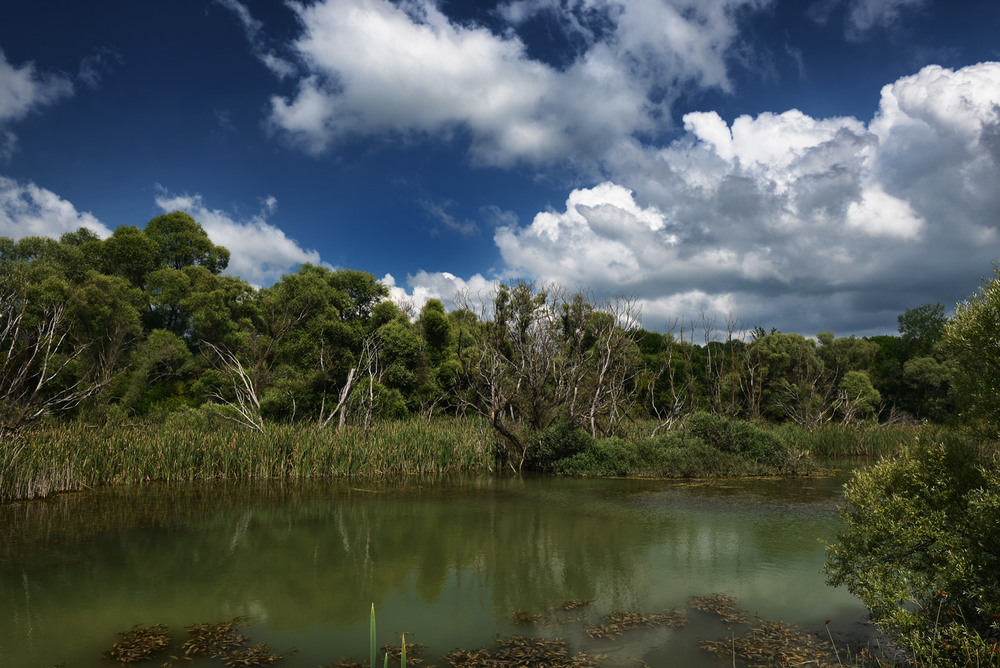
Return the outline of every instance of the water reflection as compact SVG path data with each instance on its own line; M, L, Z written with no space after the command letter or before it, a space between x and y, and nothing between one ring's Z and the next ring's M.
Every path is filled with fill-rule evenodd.
M820 626L827 616L853 623L864 613L848 594L827 589L818 573L824 555L821 542L836 535L840 480L745 480L690 484L660 481L558 479L525 477L290 484L151 486L136 489L100 490L0 508L0 654L18 666L101 666L99 657L119 632L138 624L165 623L181 636L186 625L250 615L258 622L248 635L279 649L300 648L281 665L314 666L365 653L368 604L375 602L386 641L393 632L413 631L440 656L456 647L482 647L498 633L526 632L512 627L513 611L543 611L566 599L594 599L591 621L612 610L660 611L684 605L690 597L719 591L740 597L751 614ZM690 638L724 629L695 612L691 629L656 630L605 650L656 664L659 652L714 666L714 658L699 652ZM579 625L530 630L593 648Z

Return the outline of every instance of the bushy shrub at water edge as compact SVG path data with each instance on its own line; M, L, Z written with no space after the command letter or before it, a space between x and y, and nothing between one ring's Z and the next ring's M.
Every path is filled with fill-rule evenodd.
M829 550L825 569L831 585L846 585L870 610L874 621L908 648L921 665L1000 665L1000 462L995 451L984 457L980 447L958 437L916 441L897 456L856 472L846 488L847 505L842 509L846 528Z
M749 422L725 418L702 412L691 414L686 421L684 427L686 432L701 439L709 445L723 452L730 453L765 465L780 466L786 459L786 448L779 439L769 432Z

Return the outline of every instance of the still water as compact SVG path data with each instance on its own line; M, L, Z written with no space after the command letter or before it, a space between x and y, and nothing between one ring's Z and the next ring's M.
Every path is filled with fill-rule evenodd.
M697 638L726 638L734 632L715 616L689 608L689 597L720 593L736 596L749 614L822 632L827 618L836 632L858 632L866 611L848 592L827 587L821 573L825 543L837 536L843 476L829 478L696 482L544 478L451 478L392 482L344 481L304 484L152 486L64 495L50 500L0 506L0 666L109 666L100 656L133 625L166 624L179 645L189 625L248 616L252 621L243 634L286 654L280 666L327 666L347 657L367 659L369 605L375 603L380 643L398 642L398 633L427 646L424 665L446 665L439 657L452 650L488 647L499 637L534 635L568 640L570 651L608 655L607 666L722 666L733 662L698 649ZM614 641L589 639L584 628L612 610L659 612L680 609L689 618L686 627L634 630ZM570 599L594 601L573 614L586 619L566 624L515 625L514 612L541 614ZM208 659L193 665L222 665Z

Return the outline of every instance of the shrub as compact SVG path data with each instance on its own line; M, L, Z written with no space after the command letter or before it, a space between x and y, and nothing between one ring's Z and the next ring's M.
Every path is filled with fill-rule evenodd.
M701 439L707 444L722 452L731 453L752 461L773 466L780 466L786 459L786 449L779 439L767 431L749 422L724 418L702 412L691 415L683 427L688 433Z
M641 463L636 446L628 441L613 437L599 440L591 439L587 448L569 457L563 458L553 463L553 470L558 473L573 475L614 476L628 475L636 471ZM586 433L581 431L588 439L590 438Z
M531 469L546 472L554 471L554 464L558 461L586 451L593 445L595 439L586 432L579 428L570 420L559 420L551 426L545 429L540 433L537 445L532 454L529 464Z
M874 621L912 651L917 661L931 665L995 665L1000 659L995 646L1000 637L1000 500L1000 469L995 454L988 458L962 438L941 438L930 441L917 441L894 459L886 459L872 467L856 472L846 488L848 505L841 509L847 528L829 549L825 569L830 585L845 585L869 607Z
M702 477L719 475L732 469L732 457L709 445L699 438L683 438L678 434L668 433L655 438L647 438L638 442L638 451L650 470L658 475L670 477Z

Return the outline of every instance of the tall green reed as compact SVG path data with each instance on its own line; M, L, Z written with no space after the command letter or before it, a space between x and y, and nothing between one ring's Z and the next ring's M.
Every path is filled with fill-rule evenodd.
M475 419L441 419L430 423L417 420L386 423L366 433L351 427L338 432L317 429L311 425L269 425L263 434L227 424L203 425L131 423L97 426L66 422L50 422L23 433L15 447L0 447L0 500L32 498L95 486L136 484L150 481L239 480L265 478L293 479L338 476L389 476L490 471L494 462L492 437Z

